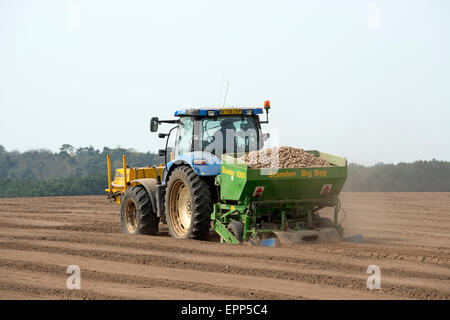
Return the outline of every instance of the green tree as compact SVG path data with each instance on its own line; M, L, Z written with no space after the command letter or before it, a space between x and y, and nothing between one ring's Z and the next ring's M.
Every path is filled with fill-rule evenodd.
M63 144L60 148L60 153L67 154L73 156L74 152L74 147L72 145L68 144Z

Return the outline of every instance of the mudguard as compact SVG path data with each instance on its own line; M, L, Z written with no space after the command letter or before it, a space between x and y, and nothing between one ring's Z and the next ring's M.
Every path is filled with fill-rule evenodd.
M142 185L146 190L149 195L151 202L152 208L155 213L157 212L156 195L156 185L157 183L155 178L146 178L142 179L137 179L130 182L130 183L134 183Z
M211 153L207 152L196 151L194 152L189 152L178 156L173 160L167 163L166 168L166 173L163 177L162 181L165 183L168 176L174 167L184 164L189 165L198 176L216 176L220 174L221 166L221 159ZM204 160L204 164L195 164L194 160Z

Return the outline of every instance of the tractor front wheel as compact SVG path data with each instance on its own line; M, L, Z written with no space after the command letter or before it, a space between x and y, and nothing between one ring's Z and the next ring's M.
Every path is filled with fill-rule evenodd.
M207 183L201 178L188 166L182 166L175 169L171 174L168 179L165 202L166 217L170 235L175 238L180 239L205 239L209 236L210 220L210 216L212 212L212 198L210 189Z
M124 233L129 234L156 235L158 231L159 219L153 211L150 197L145 189L142 185L138 185L126 190L121 200L121 219L122 229Z

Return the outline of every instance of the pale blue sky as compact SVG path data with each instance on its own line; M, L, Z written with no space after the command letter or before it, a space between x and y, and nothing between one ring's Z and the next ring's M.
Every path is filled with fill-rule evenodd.
M148 131L150 117L172 118L174 110L188 106L212 106L220 103L222 77L231 82L226 105L258 106L270 98L272 105L270 126L280 130L281 144L319 150L345 156L352 162L367 164L433 159L450 160L450 4L449 0L369 1L274 1L122 1L0 0L0 141L8 150L49 149L56 151L64 142L75 146L114 147L118 145L144 151L163 148L163 141ZM368 7L374 5L381 9L379 30L368 29ZM80 29L73 29L68 10L71 6L80 7Z

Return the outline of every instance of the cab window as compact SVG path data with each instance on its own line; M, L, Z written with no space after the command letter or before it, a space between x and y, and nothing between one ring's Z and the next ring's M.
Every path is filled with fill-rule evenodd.
M187 153L192 151L193 129L193 125L194 123L192 117L181 117L179 121L177 133L175 153L177 155Z
M218 156L224 153L248 152L258 149L258 129L254 119L251 117L241 117L225 116L212 119L208 118L203 119L202 126L202 150L211 152Z

